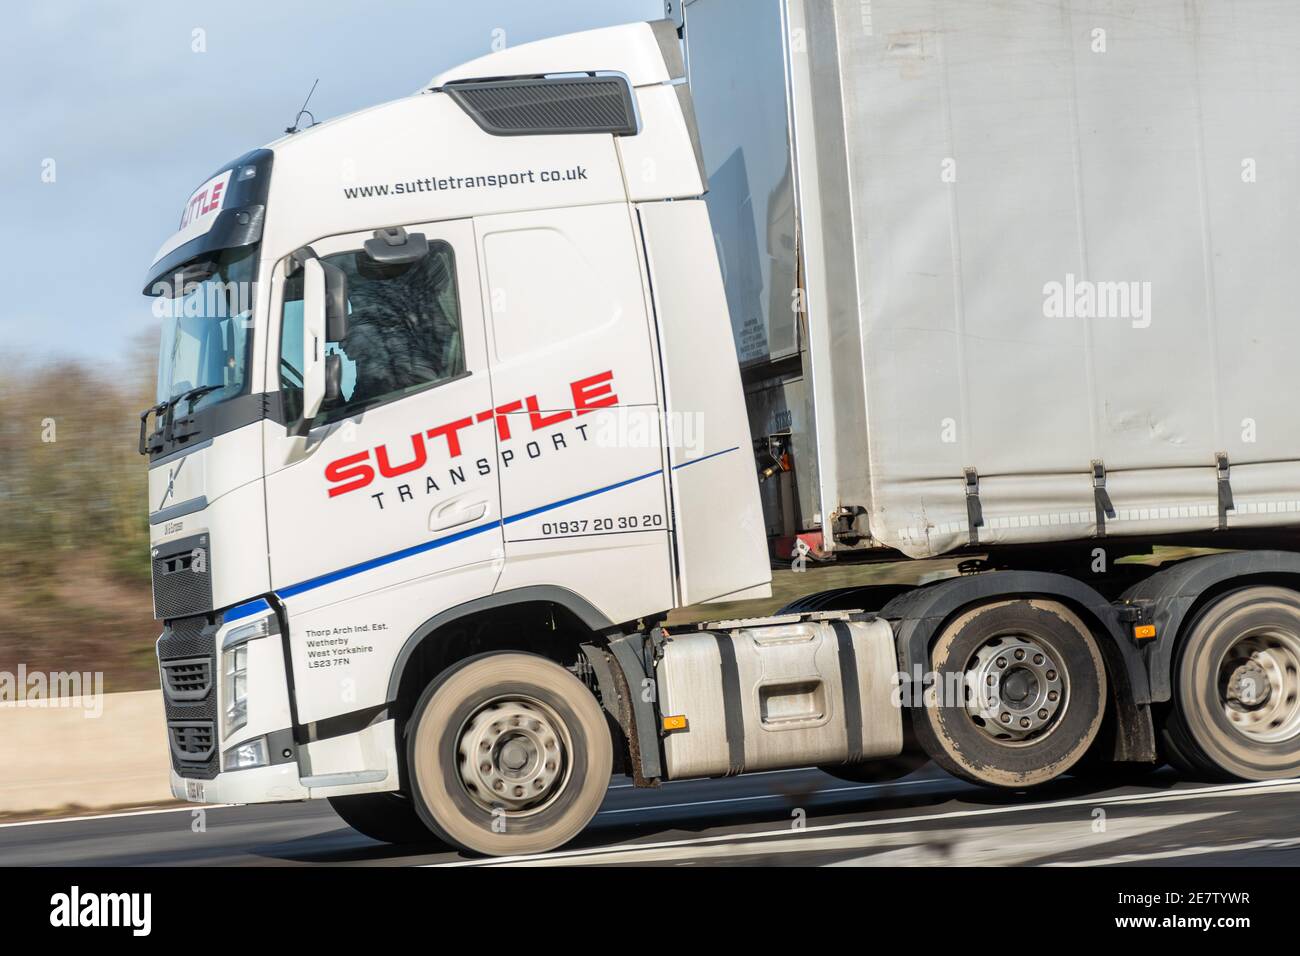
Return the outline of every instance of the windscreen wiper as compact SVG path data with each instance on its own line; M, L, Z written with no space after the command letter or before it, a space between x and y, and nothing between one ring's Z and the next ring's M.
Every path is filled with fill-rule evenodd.
M139 454L144 455L150 453L146 441L146 423L149 415L154 413L156 423L159 416L163 416L164 444L172 439L172 425L175 407L182 401L188 401L188 410L192 411L195 402L204 395L227 387L222 384L209 384L189 389L165 401L147 409L140 414Z
M195 387L181 393L163 403L167 410L174 410L175 406L182 401L189 400L189 410L193 410L194 401L208 393L225 388L225 384L210 384Z

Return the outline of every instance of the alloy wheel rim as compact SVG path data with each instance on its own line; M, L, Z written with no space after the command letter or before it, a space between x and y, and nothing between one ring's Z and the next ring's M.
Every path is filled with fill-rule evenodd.
M1225 717L1236 732L1252 741L1260 743L1276 743L1288 740L1300 734L1300 635L1271 628L1260 628L1249 631L1237 638L1224 654L1218 667L1217 682L1220 704Z
M964 672L966 714L983 733L1003 744L1022 745L1039 740L1058 726L1068 704L1068 674L1056 653L1043 643L1028 635L998 635L984 642L970 657Z
M563 722L549 706L530 698L510 696L495 698L475 710L462 726L457 743L459 779L470 799L483 809L515 816L536 813L548 806L562 793L570 775L572 746Z

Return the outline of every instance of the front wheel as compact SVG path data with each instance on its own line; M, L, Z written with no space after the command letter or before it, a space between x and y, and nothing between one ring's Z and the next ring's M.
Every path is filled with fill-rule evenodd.
M423 844L436 843L437 839L419 817L410 799L398 792L378 792L327 798L328 802L342 820L360 833L377 841L394 844Z
M1260 780L1290 777L1300 774L1300 593L1275 586L1247 587L1222 597L1200 615L1178 647L1173 702L1162 729L1166 755L1180 769L1203 777Z
M427 825L450 843L486 855L540 853L559 847L577 835L595 815L607 791L612 765L612 743L608 724L593 694L572 674L554 662L531 653L491 653L466 660L426 688L417 706L408 735L408 756L414 805Z
M1090 631L1072 611L1053 601L1013 600L983 605L958 616L941 631L931 655L933 685L926 689L923 707L912 710L914 730L923 748L944 770L976 783L1013 788L1033 786L1052 780L1076 764L1096 738L1105 710L1106 673L1099 649Z

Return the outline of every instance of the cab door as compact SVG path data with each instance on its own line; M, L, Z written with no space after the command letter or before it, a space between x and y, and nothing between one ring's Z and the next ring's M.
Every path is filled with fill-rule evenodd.
M581 595L613 622L625 621L672 607L674 589L656 345L647 306L636 235L627 204L614 203L476 218L482 268L501 466L500 474L507 560L498 592L529 586L557 586Z
M503 554L495 429L477 414L493 407L473 231L468 220L408 227L408 240L428 244L418 260L397 265L378 262L364 251L370 233L332 237L310 245L318 258L346 276L347 328L341 340L327 342L325 353L337 366L339 387L308 426L301 426L303 343L303 268L294 273L288 258L277 267L271 303L282 319L269 380L280 383L281 422L267 422L265 445L270 578L289 613L300 721L306 722L384 702L393 659L412 632L440 610L492 593Z

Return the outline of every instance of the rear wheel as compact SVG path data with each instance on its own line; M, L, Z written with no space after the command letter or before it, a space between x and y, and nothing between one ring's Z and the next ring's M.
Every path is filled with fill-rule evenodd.
M953 774L978 783L1004 787L1026 787L1048 782L1074 766L1096 738L1105 710L1106 676L1102 658L1090 631L1076 615L1059 603L1035 600L1013 600L984 605L960 615L941 631L931 655L935 685L927 690L924 706L913 710L913 727L922 746L939 765Z
M1263 586L1242 589L1220 598L1199 616L1178 647L1173 700L1163 728L1166 755L1181 770L1201 776L1263 780L1300 775L1300 594L1283 588Z
M382 792L328 798L331 808L351 827L371 839L394 844L415 844L436 842L437 838L421 820L410 800L405 795L395 792Z
M612 763L612 743L606 718L591 692L573 674L542 656L520 653L493 653L466 660L428 687L417 706L408 737L408 764L416 810L429 827L456 846L489 855L544 852L562 845L578 834L596 813L608 787Z

